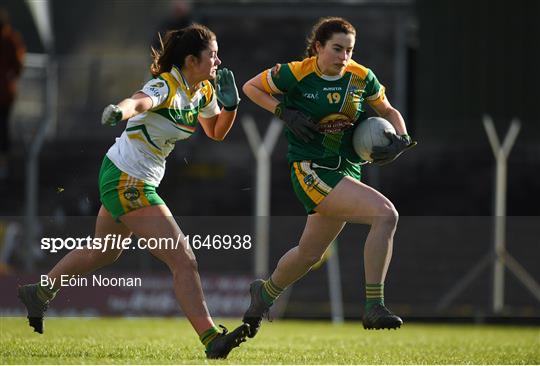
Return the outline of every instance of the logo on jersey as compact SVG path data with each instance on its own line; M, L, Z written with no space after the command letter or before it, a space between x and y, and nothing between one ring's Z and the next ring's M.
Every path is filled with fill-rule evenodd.
M145 91L147 94L150 93L156 98L161 96L164 92L162 88L166 86L165 82L161 81L157 81L145 87Z
M130 186L125 190L123 194L125 199L129 201L133 201L137 200L140 196L140 192L139 191L136 187Z
M362 89L361 89L355 86L351 86L349 89L348 94L354 97L361 97L362 93L366 90Z
M151 92L154 97L158 97L160 96L160 92L159 89L153 88L155 87L151 87L147 89Z
M314 100L318 100L319 98L319 94L318 92L314 93L310 93L306 92L307 93L303 93L303 97L307 99Z
M317 130L321 133L328 134L336 134L341 132L353 126L353 122L352 118L345 114L341 113L333 113L328 115L320 120L317 126Z

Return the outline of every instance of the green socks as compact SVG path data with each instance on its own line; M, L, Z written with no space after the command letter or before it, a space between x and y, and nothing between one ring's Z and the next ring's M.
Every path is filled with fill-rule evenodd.
M379 304L384 305L384 284L366 284L366 294L365 311L368 312L374 305Z
M272 280L270 277L264 284L261 292L263 301L270 307L273 303L279 296L283 291L283 289L279 288Z
M198 337L208 351L209 344L220 334L218 328L214 326L205 331Z
M42 302L46 303L52 300L56 295L59 290L60 289L50 289L52 288L45 286L41 286L38 282L37 287L37 296Z

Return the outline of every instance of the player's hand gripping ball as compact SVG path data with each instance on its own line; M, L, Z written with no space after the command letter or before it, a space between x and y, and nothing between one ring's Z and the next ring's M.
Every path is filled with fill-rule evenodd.
M395 130L391 123L380 117L372 117L360 122L353 134L353 146L356 152L363 160L371 162L378 165L384 165L393 161L405 151L415 146L417 143L411 140L408 135L397 135Z

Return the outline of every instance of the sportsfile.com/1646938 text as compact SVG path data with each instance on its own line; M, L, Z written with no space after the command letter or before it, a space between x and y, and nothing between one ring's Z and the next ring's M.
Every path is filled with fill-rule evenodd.
M110 250L147 249L151 250L156 249L177 249L183 245L196 250L202 249L227 250L249 250L252 246L252 239L251 235L230 234L186 235L179 234L176 238L153 237L147 238L140 238L133 240L132 238L114 234L108 234L102 238L98 237L94 238L90 236L84 237L69 237L65 238L53 237L45 237L41 239L41 249L52 253L56 253L60 250L86 249L97 250L103 252Z

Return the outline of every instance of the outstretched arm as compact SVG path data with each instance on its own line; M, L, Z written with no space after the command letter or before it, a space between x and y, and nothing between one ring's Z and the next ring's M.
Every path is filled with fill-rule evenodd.
M124 99L117 105L110 105L105 108L102 117L102 124L112 126L116 125L120 121L126 120L138 114L143 113L152 108L153 104L152 100L149 96L142 92L137 92L132 97Z

